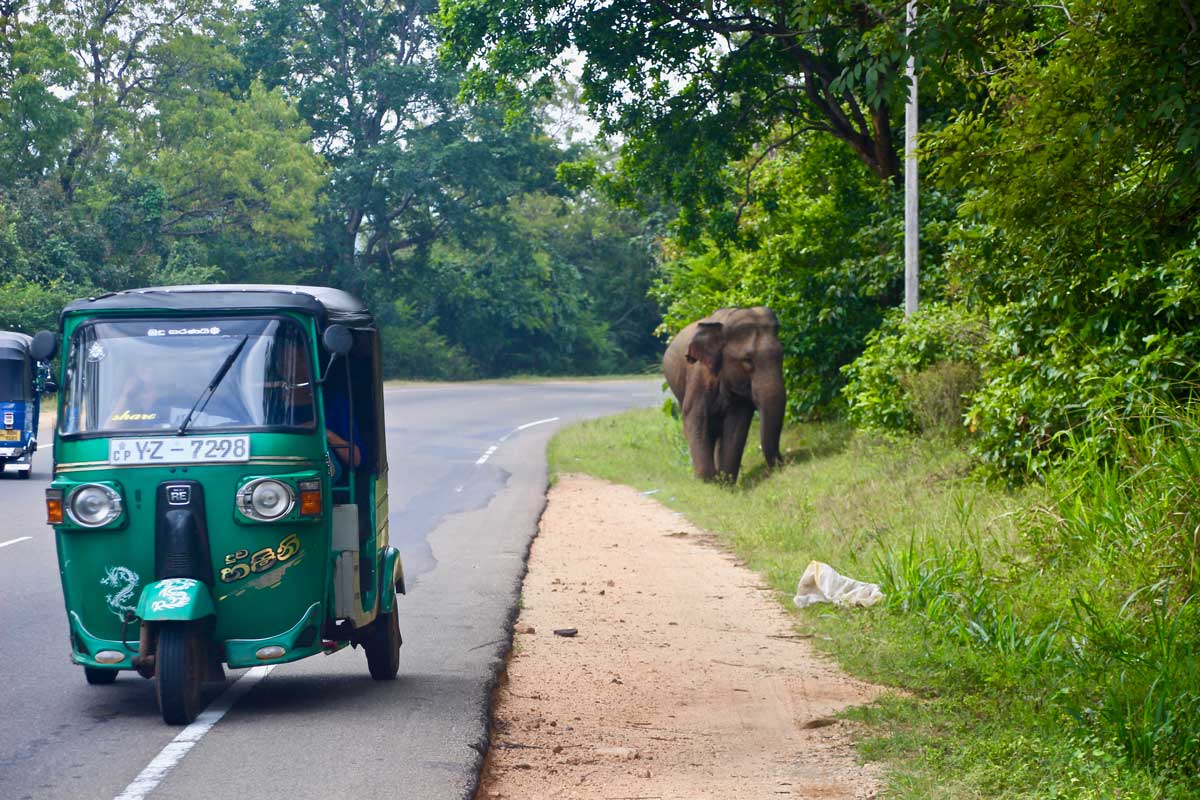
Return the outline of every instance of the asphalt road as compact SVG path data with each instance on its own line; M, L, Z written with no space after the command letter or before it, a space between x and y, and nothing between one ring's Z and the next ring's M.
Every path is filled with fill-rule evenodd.
M348 649L263 671L231 671L223 694L212 693L210 710L232 704L230 711L192 743L173 741L182 730L161 723L151 683L127 672L111 686L87 686L81 668L71 664L53 535L44 522L43 489L49 478L49 448L38 455L32 480L0 480L0 800L229 797L288 798L462 798L474 791L485 745L488 696L509 645L507 630L518 598L526 553L544 503L546 483L545 444L556 429L572 421L661 402L660 380L432 385L408 385L387 390L390 532L404 559L409 594L398 599L403 639L400 677L394 682L372 682L362 650Z

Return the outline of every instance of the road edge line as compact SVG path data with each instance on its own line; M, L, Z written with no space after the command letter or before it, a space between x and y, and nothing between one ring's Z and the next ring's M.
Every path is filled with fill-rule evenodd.
M197 718L164 747L125 789L113 800L142 800L157 787L173 769L213 726L217 724L236 702L272 671L275 665L253 667L227 687L213 702L211 706L200 713Z

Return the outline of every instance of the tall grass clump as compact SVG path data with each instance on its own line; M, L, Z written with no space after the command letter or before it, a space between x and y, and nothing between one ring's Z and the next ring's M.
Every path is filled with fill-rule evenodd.
M1083 725L1113 737L1128 758L1168 777L1195 778L1200 771L1200 562L1200 411L1194 406L1181 411L1160 404L1130 416L1103 418L1073 444L1070 459L1050 482L1058 500L1030 529L1029 541L1041 564L1071 580L1072 644L1068 655L1077 679L1070 694L1064 694L1066 711Z
M882 550L875 558L876 571L891 610L920 618L926 626L927 641L936 642L944 669L965 663L960 653L971 650L987 658L979 669L988 685L1046 704L1072 726L1077 743L1092 742L1119 754L1128 766L1152 777L1160 797L1184 797L1200 791L1200 523L1200 409L1182 411L1160 404L1135 414L1099 418L1068 443L1069 459L1048 477L1046 502L1022 515L1022 538L1009 543L1008 553L986 553L983 540L969 536L968 514L958 523L956 538L943 533Z

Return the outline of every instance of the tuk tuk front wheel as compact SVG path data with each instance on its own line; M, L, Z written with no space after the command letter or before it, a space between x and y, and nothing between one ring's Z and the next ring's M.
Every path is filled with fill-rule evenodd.
M389 613L380 613L374 622L371 638L364 643L370 674L374 680L392 680L396 677L399 667L399 649L402 642L399 627L397 609Z
M103 685L112 684L116 679L118 675L118 671L113 669L104 669L84 666L84 672L87 683L91 685Z
M200 625L194 623L169 622L160 624L158 635L155 676L156 693L161 714L167 724L183 725L190 724L201 711L202 685L206 672L205 646Z

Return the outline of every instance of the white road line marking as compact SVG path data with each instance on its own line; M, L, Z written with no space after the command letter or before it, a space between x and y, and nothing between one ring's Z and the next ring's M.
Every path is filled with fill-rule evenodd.
M535 421L517 427L516 430L519 431L527 429L531 427L560 420L559 416Z
M199 740L214 726L239 699L249 691L273 669L275 665L252 667L215 699L207 709L200 713L196 720L185 728L169 743L160 752L125 789L115 800L142 800L156 788Z
M519 426L503 436L497 442L503 443L516 433L535 426L560 420L560 417L552 417L527 423ZM483 465L496 451L499 445L493 445L476 461L476 465Z
M30 536L24 536L26 537L21 537L0 543L0 548L1 548L24 541L34 538Z

